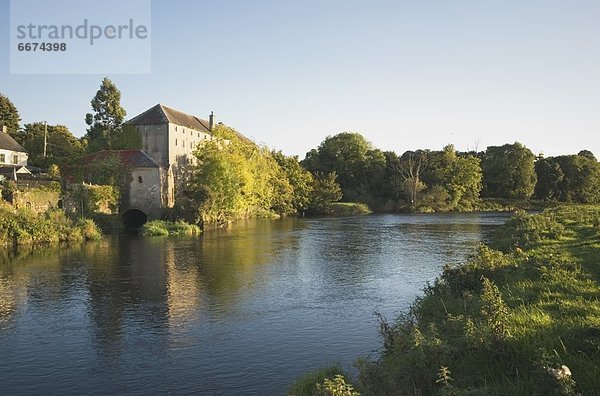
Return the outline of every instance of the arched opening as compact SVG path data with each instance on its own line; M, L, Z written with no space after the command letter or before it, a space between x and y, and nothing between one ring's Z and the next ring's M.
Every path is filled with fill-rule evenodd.
M143 211L136 209L130 209L122 214L122 221L126 229L138 229L142 227L146 223L148 219L147 215Z

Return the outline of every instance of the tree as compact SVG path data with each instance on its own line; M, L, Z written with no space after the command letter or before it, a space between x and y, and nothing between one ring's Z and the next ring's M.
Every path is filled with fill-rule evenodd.
M560 200L562 195L561 190L561 186L565 177L560 165L555 158L549 157L551 158L541 158L536 161L535 165L535 169L537 177L537 183L535 189L535 198L543 200Z
M110 144L110 148L114 150L123 150L142 149L143 142L142 141L142 137L139 131L135 126L129 124L125 124L120 127L120 132L115 134L112 139Z
M125 109L120 105L121 94L114 83L109 79L105 77L102 82L99 89L90 103L94 112L86 114L86 122L89 126L86 137L88 144L89 151L96 151L109 148L114 141L122 131L121 127L126 113Z
M488 147L483 157L482 163L483 175L483 195L492 198L509 198L526 199L533 195L537 179L535 168L535 156L529 149L517 142L513 144L506 144L502 146L492 146Z
M414 210L418 205L418 193L422 191L426 186L421 180L421 176L426 168L426 158L423 152L417 152L407 151L401 156L400 161L399 174L403 181L404 187L408 195L408 198L411 210Z
M377 189L383 182L383 177L386 164L386 158L382 151L374 148L361 134L350 132L344 132L336 135L327 137L318 148L310 151L302 162L303 166L314 174L318 172L326 173L335 172L338 176L338 180L343 192L344 200L351 201L373 201L377 196Z
M199 213L205 223L219 223L235 218L247 217L268 212L274 212L285 214L293 211L294 190L284 171L267 149L242 140L236 132L225 126L218 126L213 132L215 139L204 143L195 153L197 164L193 170L188 195L192 197L199 197Z
M337 182L337 174L334 172L330 172L326 174L321 172L317 172L314 177L313 181L311 201L310 204L310 210L319 213L325 213L327 206L342 199L343 195L341 187Z
M307 210L310 203L312 193L314 187L312 174L302 167L299 162L297 156L286 156L280 151L276 152L274 150L271 154L282 170L288 182L292 189L292 194L291 205L294 210L299 211L303 211Z
M60 125L47 125L47 127L41 122L25 124L24 129L18 133L16 140L29 152L29 164L43 168L47 168L52 164L56 164L60 166L67 164L71 164L79 159L83 153L83 148L80 141L70 132L66 126ZM44 157L44 151L45 129L47 130L46 147L46 157Z
M21 120L17 109L7 96L0 93L0 124L6 126L9 134L14 137L18 134L20 127L20 122Z

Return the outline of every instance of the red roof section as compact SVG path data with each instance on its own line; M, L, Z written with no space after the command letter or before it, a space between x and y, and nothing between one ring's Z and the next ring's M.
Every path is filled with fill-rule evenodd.
M98 161L102 161L116 156L123 165L129 167L136 167L157 168L160 166L142 150L104 150L85 157L80 161L84 164Z

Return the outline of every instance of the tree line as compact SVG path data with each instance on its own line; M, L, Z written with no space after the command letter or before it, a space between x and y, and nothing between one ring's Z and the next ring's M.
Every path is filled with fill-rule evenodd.
M343 200L365 202L376 210L392 211L399 210L435 211L472 210L484 208L482 199L535 200L577 203L600 203L600 165L591 151L584 150L575 155L566 155L546 158L542 155L535 156L530 149L519 143L491 146L484 151L459 152L450 144L439 151L431 150L407 151L400 155L392 151L380 151L358 133L345 132L327 138L316 148L307 153L302 165L311 172L336 172L343 194Z
M234 130L221 124L214 132L215 138L195 150L196 161L190 183L177 194L178 207L173 210L176 215L217 222L238 217L301 213L329 213L332 202L364 202L376 211L465 211L489 208L487 204L495 199L588 203L600 203L600 165L592 153L584 150L577 154L552 157L535 156L530 149L519 143L488 147L485 151L459 152L450 144L439 150L423 150L407 151L401 154L376 148L359 133L345 132L328 137L301 160L240 139ZM8 127L8 131L29 153L29 164L47 169L69 169L84 155L105 149L141 149L141 136L135 128L124 123L126 112L120 103L121 93L113 82L105 77L91 102L92 112L84 116L88 127L83 138L76 138L64 125L45 125L41 122L28 123L21 128L18 110L6 96L0 94L0 122ZM46 153L44 157L44 140L46 134Z

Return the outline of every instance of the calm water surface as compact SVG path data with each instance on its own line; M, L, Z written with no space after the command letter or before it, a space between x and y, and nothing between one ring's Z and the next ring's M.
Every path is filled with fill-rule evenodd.
M453 214L449 215L377 215L351 218L266 220L237 224L229 230L210 231L199 238L161 239L121 237L69 248L38 248L9 255L0 253L0 394L247 394L284 395L289 384L306 371L338 361L349 370L358 356L376 356L380 343L374 311L391 318L406 309L428 281L435 279L444 263L459 263L507 217L499 214Z

